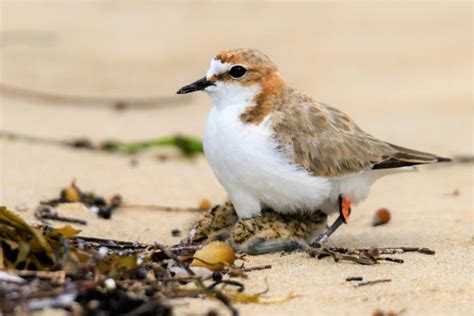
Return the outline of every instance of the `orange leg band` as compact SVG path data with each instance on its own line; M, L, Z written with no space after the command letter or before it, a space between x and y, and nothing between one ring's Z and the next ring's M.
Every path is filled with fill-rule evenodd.
M349 199L345 198L343 198L341 202L341 214L345 223L347 223L349 219L351 212L351 202Z

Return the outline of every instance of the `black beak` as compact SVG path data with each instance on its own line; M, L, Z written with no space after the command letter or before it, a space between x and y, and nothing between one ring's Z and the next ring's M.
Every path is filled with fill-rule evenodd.
M204 77L190 84L183 87L177 91L177 94L185 94L197 91L199 91L203 90L208 87L213 85L215 84L208 80Z

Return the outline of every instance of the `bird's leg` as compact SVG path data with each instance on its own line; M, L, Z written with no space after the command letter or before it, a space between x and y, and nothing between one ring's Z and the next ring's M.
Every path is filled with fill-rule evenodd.
M331 226L315 241L311 245L311 246L319 248L322 244L326 242L329 237L343 224L347 223L351 212L351 201L346 198L343 198L341 194L339 197L339 215L335 222Z
M296 239L290 240L278 239L270 240L263 238L257 238L243 244L238 249L250 255L258 255L277 252L292 252L298 249L301 249L305 243L304 241Z

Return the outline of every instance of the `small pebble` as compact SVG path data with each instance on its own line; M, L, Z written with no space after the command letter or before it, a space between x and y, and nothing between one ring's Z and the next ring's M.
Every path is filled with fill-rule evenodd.
M180 237L181 235L181 231L178 229L173 229L171 232L172 236L175 237Z
M109 278L104 281L105 287L109 290L114 290L116 287L116 283L114 279Z
M100 302L97 300L90 300L87 304L87 306L88 310L92 310L93 311L100 307Z
M129 165L130 167L134 167L138 166L139 162L137 159L134 158L129 161Z
M459 189L456 189L451 192L446 194L448 196L456 197L460 195L461 193Z
M212 206L211 202L207 199L201 199L200 203L199 204L199 208L203 210L207 210L211 208Z
M169 156L164 154L161 154L157 156L158 160L162 162L167 161L169 158Z
M390 221L391 217L391 215L390 211L386 208L382 208L378 209L374 216L372 223L372 226L377 226L386 224Z
M98 250L98 255L100 258L104 258L108 253L109 249L106 247L100 247Z
M127 109L128 105L125 101L120 101L122 100L115 102L113 106L114 106L114 109L118 111L122 111Z
M190 231L189 236L189 240L192 241L196 233L196 229L194 228L193 227Z
M88 207L88 210L93 213L98 213L100 209L96 206L94 205L90 207Z

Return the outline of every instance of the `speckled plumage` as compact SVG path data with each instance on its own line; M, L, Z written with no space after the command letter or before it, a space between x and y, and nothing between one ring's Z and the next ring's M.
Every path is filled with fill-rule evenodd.
M231 202L228 201L221 205L217 205L208 211L200 215L193 223L191 227L193 231L193 241L200 241L208 239L211 240L227 239L229 233L229 229L234 226L239 219Z
M292 214L281 214L268 209L263 210L261 216L243 219L239 220L236 212L231 202L228 202L214 207L209 211L198 217L191 226L193 233L193 241L206 243L215 240L222 240L226 241L234 247L238 251L251 254L258 254L270 252L287 250L289 245L305 244L310 243L325 229L327 221L327 215L320 212Z

